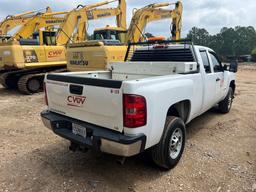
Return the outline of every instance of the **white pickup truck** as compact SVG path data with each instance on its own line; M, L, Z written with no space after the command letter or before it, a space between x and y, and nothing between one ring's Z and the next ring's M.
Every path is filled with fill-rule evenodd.
M170 170L178 163L184 150L186 130L185 125L195 118L213 107L218 105L220 112L225 113L229 112L233 101L235 89L235 73L237 69L237 62L232 63L229 67L221 64L214 51L206 47L183 44L172 44L168 41L155 44L138 44L129 46L128 53L135 46L134 51L129 61L109 64L108 71L81 72L57 74L48 74L45 78L45 96L48 109L41 113L42 120L45 126L61 137L71 141L70 150L91 148L103 152L125 157L136 155L146 150L150 151L153 161L159 166Z

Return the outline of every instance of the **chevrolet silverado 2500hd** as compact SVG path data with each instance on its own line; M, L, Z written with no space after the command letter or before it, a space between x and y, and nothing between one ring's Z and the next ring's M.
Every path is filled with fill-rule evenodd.
M148 149L154 161L158 166L168 169L173 168L178 162L184 150L186 130L185 125L195 118L216 105L222 113L228 113L231 107L236 86L235 81L236 63L231 64L230 67L222 65L214 51L208 48L191 44L173 44L171 40L158 43L139 43L128 46L127 61L122 63L110 63L107 71L81 72L57 74L48 74L45 78L45 95L48 109L41 113L42 120L45 126L50 129L56 134L70 141L72 149L92 148L104 152L125 157L133 156ZM133 46L133 53L128 53Z

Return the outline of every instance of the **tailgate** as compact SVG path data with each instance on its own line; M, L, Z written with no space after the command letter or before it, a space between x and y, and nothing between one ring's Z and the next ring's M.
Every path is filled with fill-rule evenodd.
M48 100L49 110L69 117L93 124L121 132L123 131L122 91L121 90L122 81L105 80L101 79L81 77L69 76L57 74L48 74L46 77L46 87Z

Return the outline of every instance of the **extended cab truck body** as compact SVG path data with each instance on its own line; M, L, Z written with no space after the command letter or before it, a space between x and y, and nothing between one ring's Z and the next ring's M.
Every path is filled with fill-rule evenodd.
M185 143L185 125L193 119L218 104L221 112L228 113L231 107L235 88L235 73L238 66L234 63L228 71L226 66L222 66L213 50L205 47L182 44L178 45L171 44L170 41L152 45L136 44L137 48L129 61L121 63L113 63L108 66L109 71L80 72L59 74L48 74L45 79L45 90L48 109L41 114L44 124L56 134L71 141L71 150L91 147L100 151L126 157L135 155L147 149L151 149L152 159L160 166L169 169L177 164L182 154Z

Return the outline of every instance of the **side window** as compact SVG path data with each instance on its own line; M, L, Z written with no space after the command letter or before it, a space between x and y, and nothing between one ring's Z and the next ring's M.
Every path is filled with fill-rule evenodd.
M210 64L206 51L204 50L205 51L200 51L201 56L205 70L206 73L211 73L211 69Z
M213 53L209 52L212 62L214 71L215 73L218 72L222 72L223 70L221 64L217 58Z
M115 34L111 34L111 40L116 40L116 35Z

